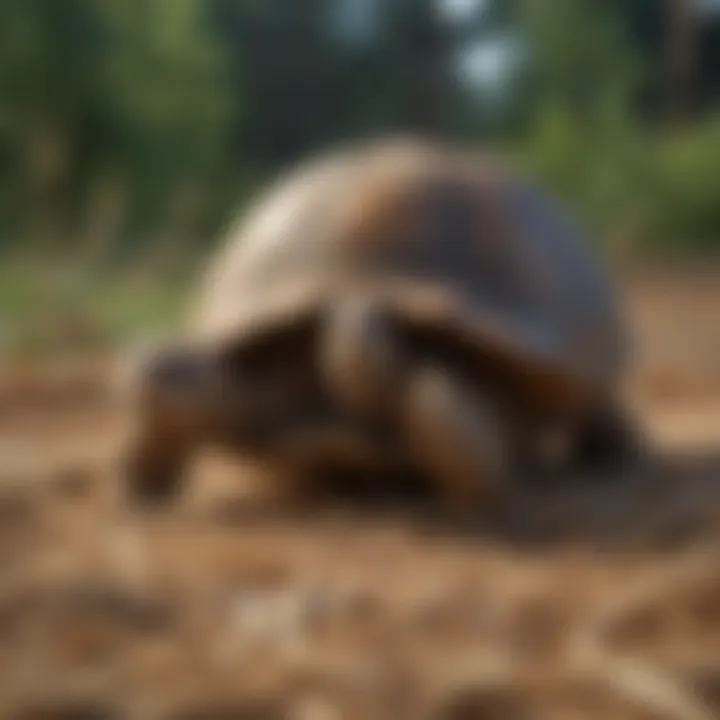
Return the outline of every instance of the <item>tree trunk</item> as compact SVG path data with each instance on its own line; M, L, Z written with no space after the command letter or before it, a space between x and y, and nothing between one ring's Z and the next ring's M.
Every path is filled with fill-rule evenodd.
M417 60L416 67L417 75L414 79L407 115L410 127L417 131L433 135L441 135L445 127L445 119L450 100L450 88L451 82L449 57L450 41L446 25L442 23L438 15L435 2L431 0L424 0L413 7L410 20L406 28L410 35L410 42Z
M697 55L696 19L693 0L667 0L666 23L666 47L667 69L666 109L668 125L678 125L684 123L691 114Z

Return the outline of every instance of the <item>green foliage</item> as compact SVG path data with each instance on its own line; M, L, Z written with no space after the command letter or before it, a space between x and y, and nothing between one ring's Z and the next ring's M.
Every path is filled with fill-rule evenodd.
M569 202L589 227L604 233L613 230L612 225L628 213L636 202L645 163L642 136L630 111L630 103L636 78L633 57L616 16L588 0L560 0L551 4L526 1L520 3L520 21L530 48L526 85L533 93L529 126L524 144L526 161L538 176Z
M636 15L617 2L600 5L588 0L560 0L551 4L521 0L519 18L532 51L525 83L532 93L527 131L519 146L521 161L562 197L591 231L603 240L616 240L637 249L717 247L720 240L720 183L715 165L720 154L720 125L716 118L707 122L698 121L678 133L668 135L657 132L635 111L639 88L643 88L643 75L639 72L638 49L626 32ZM650 8L644 4L642 12L644 18Z
M209 176L225 170L228 126L230 115L222 49L208 33L203 0L71 0L61 3L50 0L28 0L22 3L0 2L0 107L5 108L0 124L0 149L9 161L0 179L5 206L0 229L31 236L33 242L48 242L53 234L64 248L78 233L97 179L113 176L124 186L131 231L159 225L171 201L179 193L201 188ZM41 222L27 224L32 216Z
M684 246L706 249L719 247L720 233L720 175L718 171L718 160L720 156L720 119L715 118L662 138L656 141L649 187L649 194L652 200L642 239L647 246L676 248Z
M701 118L674 135L658 135L657 109L663 74L663 3L583 0L489 0L464 27L448 30L433 13L432 1L380 0L351 7L352 0L115 0L0 0L0 253L13 242L24 255L70 256L93 267L121 268L133 263L165 268L196 256L256 187L289 163L341 140L413 127L503 145L562 198L599 239L632 235L650 248L681 243L708 246L720 240L719 189L712 162L720 150L718 122ZM451 70L459 51L481 38L513 37L528 51L521 73L509 83L507 108L498 113L489 100L461 86ZM369 9L360 34L338 32L338 17L363 11ZM704 99L713 94L707 66L700 73ZM702 35L715 38L720 22Z
M117 136L114 163L123 165L133 189L133 201L140 221L157 222L175 192L190 184L199 184L220 166L226 146L229 116L228 90L224 84L222 52L203 31L203 3L199 0L113 0L105 5L108 30L108 52L98 74L102 107Z
M73 265L61 269L33 262L29 264L13 262L0 267L0 356L69 353L116 349L140 333L148 335L166 330L181 322L187 299L187 279L180 274L103 273L99 274L91 268Z
M527 143L521 146L520 159L542 182L554 190L598 238L623 242L628 250L657 251L706 251L719 248L720 239L720 176L717 171L717 160L720 156L720 121L715 117L670 134L644 132L627 120L611 114L596 127L589 129L558 109L549 107L539 116Z
M592 120L598 109L611 102L627 102L632 91L637 72L631 46L616 13L608 12L604 6L591 0L556 0L552 3L539 3L532 0L522 0L518 7L518 23L530 47L529 86L539 107L546 103L563 105L580 120Z

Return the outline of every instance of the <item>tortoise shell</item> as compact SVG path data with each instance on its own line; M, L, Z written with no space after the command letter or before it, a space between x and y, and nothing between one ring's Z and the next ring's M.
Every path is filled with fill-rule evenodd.
M201 288L192 329L197 338L224 351L314 320L342 296L359 291L380 298L400 324L456 346L480 364L499 366L527 400L546 410L561 410L612 391L627 358L627 341L609 278L580 232L552 198L494 159L414 137L374 142L328 153L291 171L257 201L212 262Z

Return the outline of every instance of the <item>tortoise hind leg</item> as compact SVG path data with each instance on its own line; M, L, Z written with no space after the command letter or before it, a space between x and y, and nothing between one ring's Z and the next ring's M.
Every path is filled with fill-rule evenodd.
M501 490L507 469L507 457L503 423L493 400L482 396L447 369L440 366L428 365L415 371L407 381L400 417L401 431L413 464L437 486L451 508L465 515L493 502Z
M580 470L610 474L637 468L642 460L644 443L636 423L627 411L617 403L608 403L601 406L580 426L575 435L572 451L573 465Z

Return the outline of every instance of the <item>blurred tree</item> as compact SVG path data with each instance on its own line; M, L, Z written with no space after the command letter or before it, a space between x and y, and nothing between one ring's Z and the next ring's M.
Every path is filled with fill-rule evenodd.
M702 132L702 142L681 144L665 158L652 131L669 107L695 132L695 118L714 109L720 92L720 4L715 0L552 0L302 0L0 0L0 239L28 237L37 248L85 247L104 234L100 254L142 246L161 236L168 247L177 248L182 236L208 236L230 209L270 173L314 151L346 139L410 129L431 133L505 141L595 224L602 218L622 217L627 204L641 205L642 176L658 154L689 179L706 143L715 147L715 131ZM711 233L716 219L708 212L703 232ZM716 197L714 189L702 203L708 209Z
M520 0L516 5L516 21L528 50L520 93L526 125L524 130L525 158L542 179L571 202L584 221L591 227L607 231L606 222L623 223L626 215L643 201L638 196L644 180L644 141L633 112L633 100L638 81L638 68L623 16L609 5L600 7L592 0L557 0L551 4Z
M106 0L104 6L106 26L105 55L97 71L99 104L112 137L105 160L120 170L132 189L131 235L138 235L141 228L155 227L175 211L187 211L188 204L201 200L202 189L226 169L228 138L231 123L241 124L244 108L242 87L237 84L233 87L234 103L230 103L229 79L226 73L222 47L214 42L205 5L201 0Z
M530 48L525 76L524 93L531 107L539 110L548 105L561 106L577 120L591 122L597 115L600 107L608 103L628 101L634 88L635 74L634 56L621 17L610 9L601 9L591 0L557 0L551 4L533 2L526 0L518 3L518 19L521 31Z
M397 1L392 5L389 19L394 40L392 47L397 56L390 61L389 68L394 62L400 73L397 79L403 104L399 109L398 124L409 129L431 134L443 134L447 127L449 106L453 103L451 62L452 54L451 37L448 26L441 21L436 0Z
M716 107L720 93L720 3L714 0L606 0L605 5L613 10L626 27L627 37L642 68L642 83L637 89L637 109L643 113L644 118L652 123L667 115L671 107L679 104L685 107L683 113L692 116Z
M216 24L232 56L237 78L242 78L250 111L247 124L236 133L236 142L261 169L284 164L318 148L346 138L405 129L418 129L441 133L445 125L452 83L448 66L451 51L443 25L439 22L435 0L388 0L372 3L355 0L311 0L301 3L289 3L284 0L254 2L235 0L214 0Z
M95 66L100 50L100 13L91 1L72 0L62 5L44 0L31 0L18 4L7 0L0 5L0 142L5 161L1 176L4 223L34 217L32 232L41 244L48 243L57 236L66 220L61 210L72 204L70 195L73 177L81 168L96 135L97 115L93 106L93 80L89 69Z
M0 7L0 150L7 163L0 174L5 228L31 217L38 221L27 230L37 244L56 247L74 233L91 185L107 172L122 177L132 189L131 198L136 217L150 223L150 206L159 214L171 191L190 182L198 185L224 154L224 128L228 112L221 58L207 31L202 0L69 0L60 4L51 0L2 1Z
M341 80L341 57L329 41L324 22L327 0L310 0L300 3L289 3L284 0L265 0L258 2L231 0L215 0L214 12L216 26L230 54L234 84L243 86L250 109L246 125L234 127L234 147L252 163L260 167L274 166L299 156L312 146L334 135L343 109Z
M695 0L666 0L666 48L667 58L665 64L667 75L666 110L668 119L672 124L688 120L694 87L697 52L697 22Z

